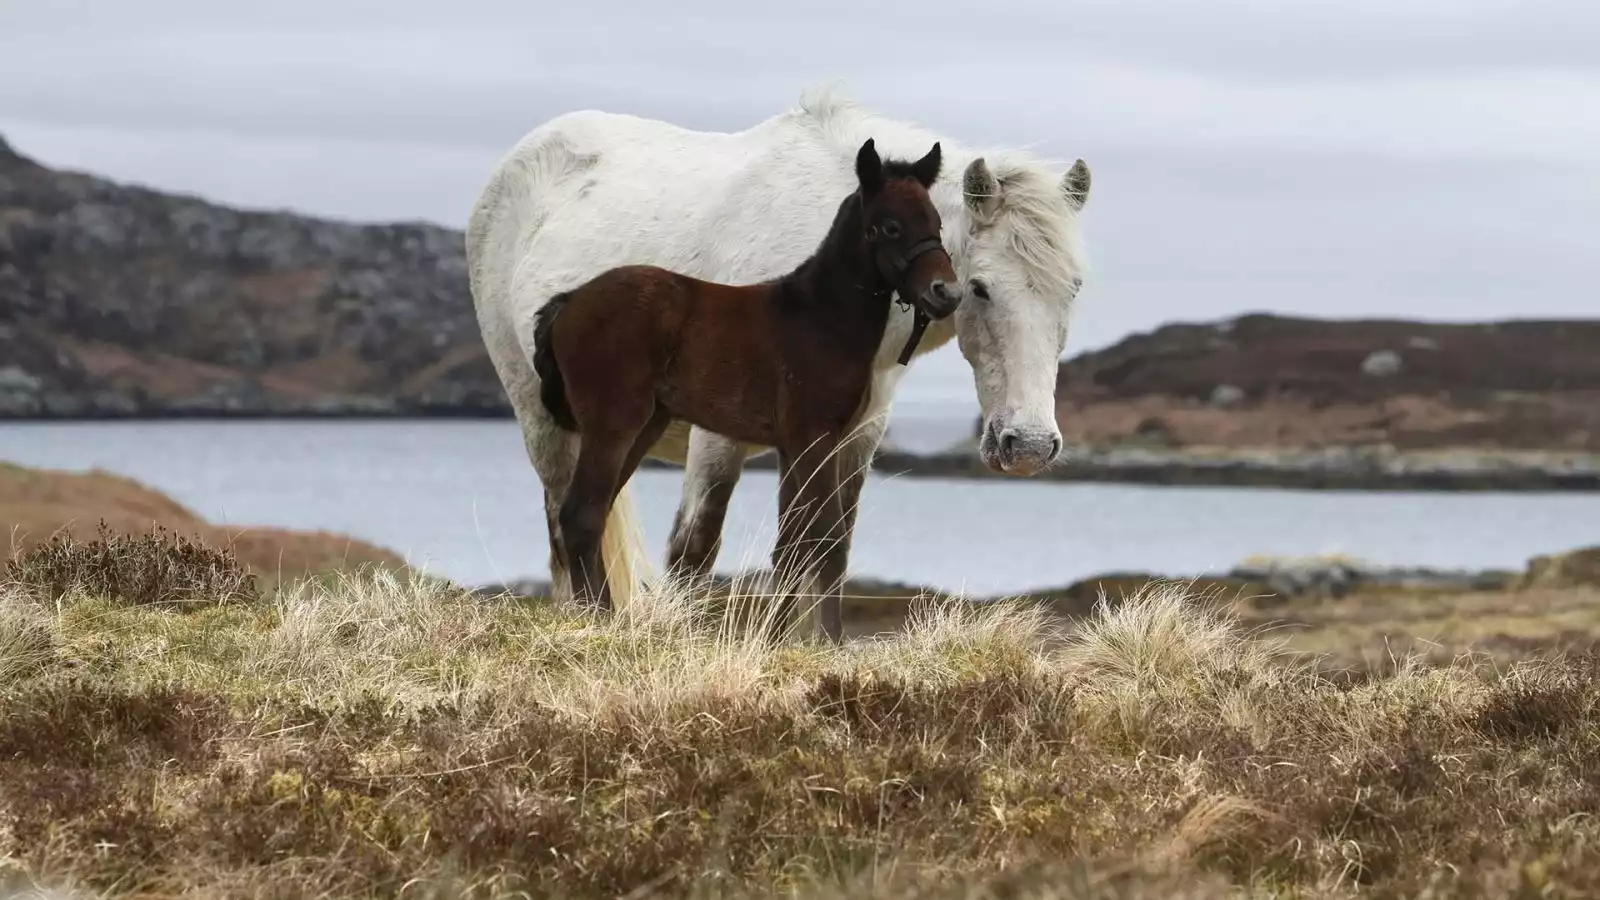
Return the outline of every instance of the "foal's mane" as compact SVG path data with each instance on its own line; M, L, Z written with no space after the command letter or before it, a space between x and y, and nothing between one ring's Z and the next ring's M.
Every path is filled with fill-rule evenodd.
M960 172L981 154L1005 193L999 216L1005 225L1009 249L1020 259L1036 289L1046 297L1073 297L1088 265L1078 216L1067 203L1061 191L1061 176L1068 164L1046 160L1020 149L1004 148L975 151L914 124L875 113L829 85L804 91L794 115L814 128L842 153L852 155L866 137L875 137L882 151L931 146L935 140L941 141L944 158L943 172L932 193L947 196L962 191Z

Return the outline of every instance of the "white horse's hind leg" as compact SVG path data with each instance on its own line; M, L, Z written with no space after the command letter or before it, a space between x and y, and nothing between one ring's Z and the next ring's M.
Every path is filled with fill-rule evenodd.
M550 421L529 422L523 413L520 417L527 452L544 488L544 506L549 544L549 567L551 578L551 598L564 603L572 598L572 586L559 529L559 511L574 472L579 444L579 437L559 431Z
M721 548L721 538L728 505L742 473L746 450L740 443L698 427L693 427L689 437L682 494L670 536L667 555L667 570L673 578L692 583L708 575Z

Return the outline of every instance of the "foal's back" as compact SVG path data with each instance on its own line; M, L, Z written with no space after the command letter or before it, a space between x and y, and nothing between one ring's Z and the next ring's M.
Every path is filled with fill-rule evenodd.
M776 398L780 380L779 349L774 343L769 285L736 286L714 283L652 265L627 265L610 269L579 288L554 298L541 313L552 318L550 345L564 382L591 386L604 384L611 389L573 391L567 396L574 418L588 427L612 419L620 422L635 419L644 405L658 403L675 417L742 441L773 443L776 439Z

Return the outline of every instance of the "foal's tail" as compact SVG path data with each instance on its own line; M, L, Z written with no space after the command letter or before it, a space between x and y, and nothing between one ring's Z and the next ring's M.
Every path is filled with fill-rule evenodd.
M556 319L572 299L572 293L568 291L556 294L535 313L532 366L540 381L540 399L557 426L570 432L576 432L579 427L567 396L564 377L557 362L551 342L551 332Z

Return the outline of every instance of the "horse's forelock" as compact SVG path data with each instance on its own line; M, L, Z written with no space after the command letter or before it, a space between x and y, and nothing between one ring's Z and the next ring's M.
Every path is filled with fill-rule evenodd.
M990 159L991 170L1002 188L1004 199L999 211L1007 237L1007 249L1020 260L1037 290L1048 298L1072 298L1082 281L1087 265L1078 218L1063 194L1060 176L1042 162L1001 152Z

